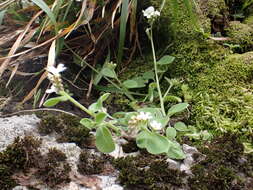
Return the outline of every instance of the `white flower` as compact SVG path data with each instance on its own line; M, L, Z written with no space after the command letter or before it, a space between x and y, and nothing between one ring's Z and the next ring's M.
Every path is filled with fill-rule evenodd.
M160 12L156 10L155 9L153 6L148 7L146 10L144 10L142 11L145 18L146 17L148 19L156 18L156 17L160 16Z
M46 93L50 94L51 93L58 93L58 88L53 85L52 84L51 88L46 90Z
M140 112L139 115L136 116L137 121L138 120L142 120L145 121L152 118L152 117L149 112Z
M152 121L150 124L151 127L155 130L161 130L162 128L162 124L156 121Z
M47 69L48 73L49 71L52 75L56 76L60 76L60 72L64 72L62 71L66 70L66 66L65 68L63 64L59 64L58 66L57 64L57 67L51 66L50 65Z

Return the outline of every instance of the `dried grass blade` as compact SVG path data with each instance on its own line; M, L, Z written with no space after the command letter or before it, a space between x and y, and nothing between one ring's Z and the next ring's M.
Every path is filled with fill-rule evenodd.
M27 96L23 99L22 103L24 103L33 97L40 85L47 77L47 72L44 72L41 76L35 87L35 88L32 89Z
M42 12L43 11L41 11L37 13L29 22L26 26L24 30L19 36L12 47L9 53L8 52L8 57L12 56L16 52L20 45L22 41L22 40L32 24L35 20ZM1 63L0 70L0 77L1 77L3 73L6 69L9 63L11 58L6 58L2 64Z

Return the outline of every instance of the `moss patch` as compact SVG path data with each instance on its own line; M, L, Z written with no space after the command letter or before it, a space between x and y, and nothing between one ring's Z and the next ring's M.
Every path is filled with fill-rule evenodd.
M71 170L70 166L69 165L66 161L66 157L64 153L54 148L55 149L50 149L46 156L45 157L39 164L39 168L36 174L39 179L40 179L50 187L54 187L63 183L67 183L70 182L69 173Z
M4 190L8 190L16 186L16 182L13 180L11 176L16 172L25 170L31 167L35 167L39 160L40 160L41 156L38 150L37 149L40 145L41 142L38 140L28 136L22 139L18 138L2 152L0 152L0 178L1 176L0 185L0 189Z
M75 117L68 115L65 114L55 115L48 113L47 114L43 116L39 125L39 129L40 133L45 134L49 134L53 132L55 132L59 134L59 138L56 140L59 142L73 142L82 147L83 146L87 146L87 143L88 145L90 140L89 135L89 130L87 129L79 123L80 119L80 118Z
M186 175L178 171L169 169L168 164L164 158L144 154L146 155L141 155L137 157L131 157L119 158L114 161L114 166L121 171L118 178L121 184L123 184L129 189L172 189L182 187L184 183L182 178Z
M168 168L168 164L166 161L166 157L150 155L143 152L140 156L134 157L128 157L115 159L113 163L120 173L118 178L121 184L122 184L128 189L150 189L148 190L158 189L167 190L184 188L182 189L200 190L213 190L217 189L220 190L243 189L248 190L252 189L253 175L253 155L243 155L243 145L241 144L237 134L232 135L226 135L213 139L212 142L201 145L198 148L200 152L206 155L206 159L200 162L191 168L193 176L188 176L184 173L177 170L172 170ZM194 159L198 161L198 154L194 155Z
M237 48L242 52L246 52L252 50L253 46L253 27L249 26L251 25L241 23L238 21L233 21L229 23L229 26L226 30L227 36L233 39L228 42L228 43L235 44L240 46L240 48Z
M106 163L106 160L102 157L95 154L92 154L87 151L83 151L80 155L79 157L78 170L81 174L86 175L90 175L103 173L102 172L104 168L104 164Z
M27 136L22 139L18 138L2 152L0 154L0 178L1 176L0 185L0 190L9 190L19 184L11 177L17 172L29 173L32 168L35 172L35 176L40 180L47 185L51 187L55 187L57 185L68 182L70 181L69 177L69 173L71 169L69 165L66 161L66 157L64 153L56 149L52 149L44 156L39 152L38 148L40 147L41 141L31 136Z
M253 180L253 170L253 166L252 155L243 155L243 147L239 140L238 135L226 135L216 139L211 143L204 146L200 148L200 151L206 155L206 159L193 167L192 171L195 176L189 179L189 185L191 189L215 190L216 189L220 190L241 189L251 189Z

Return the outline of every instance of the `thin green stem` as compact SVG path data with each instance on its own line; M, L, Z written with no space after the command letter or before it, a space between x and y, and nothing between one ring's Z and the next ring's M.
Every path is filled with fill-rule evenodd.
M133 97L127 89L123 90L121 90L123 89L111 80L105 76L102 76L115 87L120 90L124 92L124 93L131 101L135 101L134 97ZM84 60L77 54L65 43L65 46L79 59L85 64L92 70L96 73L98 74L100 72L91 65Z
M76 106L80 108L82 110L88 114L93 117L95 117L95 114L89 110L73 98L67 93L64 91L60 91L60 93L59 91L60 95L64 96Z
M158 92L159 96L161 109L164 116L166 116L166 112L165 111L163 99L160 87L159 78L158 76L156 56L154 44L153 39L152 25L151 24L150 33L150 38L152 50L153 58L155 72L155 76L157 87Z
M167 96L171 89L173 85L170 84L169 88L168 88L163 97L163 99Z

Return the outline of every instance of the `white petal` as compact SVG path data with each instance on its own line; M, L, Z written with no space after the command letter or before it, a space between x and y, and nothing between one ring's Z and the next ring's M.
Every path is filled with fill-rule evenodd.
M153 129L156 130L161 130L162 128L162 127L161 123L160 123L156 121L152 121L150 124Z
M53 74L54 75L58 75L59 73L57 69L58 68L56 68L53 66L49 66L48 68L47 66L47 71Z
M64 64L61 64L57 65L57 70L59 73L64 71L65 69L66 71L66 66L65 68Z
M50 93L48 94L53 93L57 93L58 92L57 88L53 85L52 84L51 88L46 90L46 93Z

